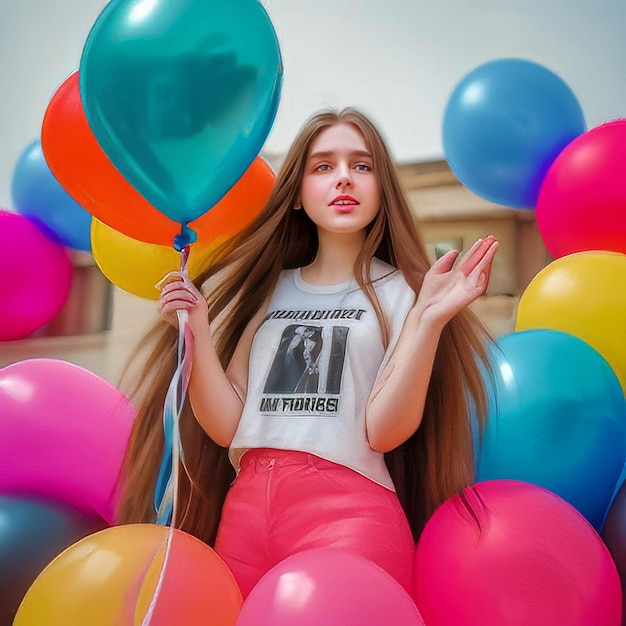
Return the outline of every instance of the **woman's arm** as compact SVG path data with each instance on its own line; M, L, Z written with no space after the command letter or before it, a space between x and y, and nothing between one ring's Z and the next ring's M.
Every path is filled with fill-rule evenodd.
M388 452L404 442L416 431L421 422L427 393L438 344L443 328L455 315L486 292L493 260L499 244L492 235L480 240L471 248L457 267L453 268L458 252L452 251L440 258L426 274L415 304L409 312L393 353L370 396L366 409L366 428L370 446L377 451Z
M245 329L234 353L228 368L224 371L215 349L209 326L207 301L189 280L175 275L162 289L158 309L161 316L173 325L177 325L176 311L181 309L188 311L188 324L194 336L192 366L188 390L191 405L197 420L210 438L218 445L227 447L233 438L240 420L247 388L248 359L253 337L263 318L264 309L260 310Z

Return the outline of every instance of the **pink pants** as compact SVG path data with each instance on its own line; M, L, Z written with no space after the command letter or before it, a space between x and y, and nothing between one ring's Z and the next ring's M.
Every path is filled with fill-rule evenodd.
M269 449L248 450L242 458L241 469L226 498L215 546L216 551L230 567L245 598L267 571L290 555L309 549L328 547L342 549L372 561L384 569L411 593L414 543L409 526L396 494L352 470L307 453Z

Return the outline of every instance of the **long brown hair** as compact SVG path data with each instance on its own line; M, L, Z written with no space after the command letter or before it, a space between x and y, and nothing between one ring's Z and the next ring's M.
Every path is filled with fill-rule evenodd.
M370 261L374 255L400 269L416 293L430 264L385 141L371 121L359 111L349 108L338 111L323 111L311 117L298 134L279 171L273 191L262 213L248 228L222 245L207 262L207 267L194 282L198 286L214 284L207 296L216 349L223 366L227 366L243 331L275 285L281 270L306 265L314 260L318 244L316 227L303 211L294 211L310 146L321 131L337 123L351 124L362 133L370 150L380 187L381 208L368 229L367 237L355 265L355 277L374 306L386 342L389 336L388 323L370 280ZM472 483L474 476L472 421L481 434L486 412L486 394L479 362L486 362L485 341L489 338L481 322L467 309L448 322L439 342L421 426L405 443L384 456L416 539L429 516L440 503ZM156 520L151 500L163 448L162 415L165 393L175 368L177 331L161 320L144 339L136 351L145 357L130 393L135 400L136 417L121 474L123 492L118 513L120 523ZM213 545L225 495L235 475L225 449L215 445L198 425L187 402L181 418L181 431L188 474L180 473L178 527Z

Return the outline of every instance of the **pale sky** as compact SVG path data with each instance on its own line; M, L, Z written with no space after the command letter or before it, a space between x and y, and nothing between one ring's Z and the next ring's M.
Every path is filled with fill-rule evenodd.
M266 152L283 153L303 120L320 107L354 105L368 112L379 124L399 162L431 160L444 157L440 140L443 111L451 90L464 75L482 63L501 57L522 57L542 64L561 76L578 96L590 127L615 117L626 117L626 0L386 0L264 0L277 33L285 68L282 96L277 118L264 148ZM78 68L83 46L92 24L106 3L101 0L0 0L0 83L4 88L0 97L0 207L10 208L10 185L15 162L26 145L39 136L41 121L51 95L64 78Z

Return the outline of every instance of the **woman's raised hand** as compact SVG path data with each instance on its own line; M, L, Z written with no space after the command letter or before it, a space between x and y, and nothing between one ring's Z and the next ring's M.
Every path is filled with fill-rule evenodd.
M489 235L476 241L457 266L454 265L460 253L454 250L447 253L435 262L426 274L417 299L416 305L429 320L445 324L463 309L485 293L487 289L492 265L499 244L494 236Z
M178 326L177 310L184 310L188 311L188 324L194 334L201 329L208 329L208 306L205 298L186 275L179 272L170 272L157 286L161 291L157 309L160 316L167 322L176 327Z

